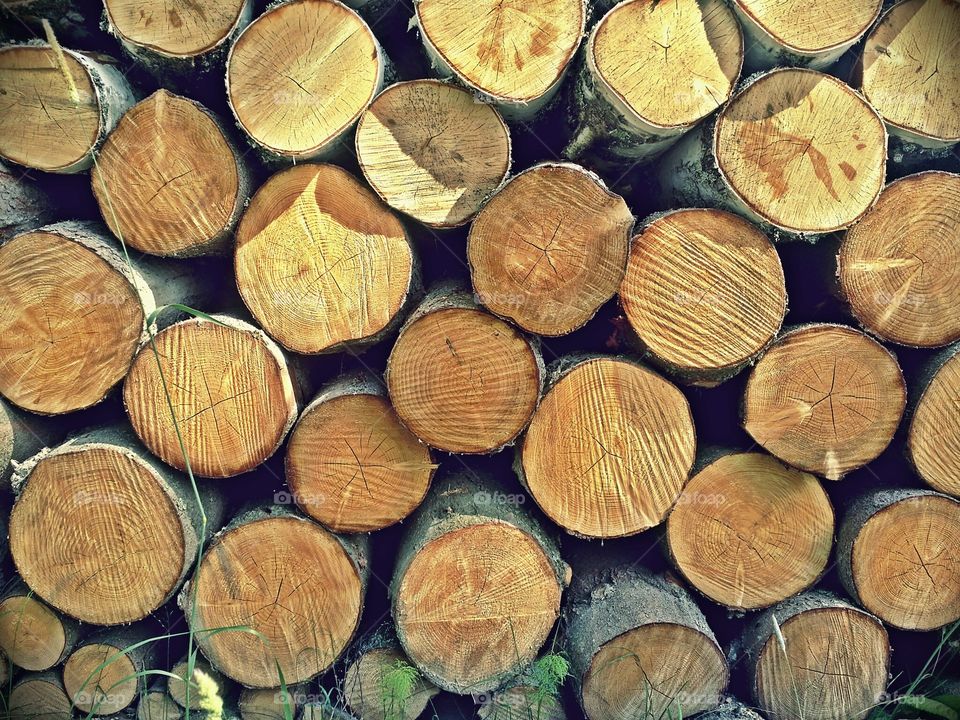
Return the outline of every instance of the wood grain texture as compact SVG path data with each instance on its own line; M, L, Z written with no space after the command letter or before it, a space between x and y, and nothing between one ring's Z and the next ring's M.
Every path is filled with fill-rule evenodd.
M386 377L391 400L400 419L418 437L429 445L449 452L484 453L495 451L512 442L528 424L538 401L542 379L541 359L531 342L512 326L478 308L470 296L442 287L426 298L404 326L390 355Z
M527 103L540 99L557 84L578 47L585 23L585 10L583 0L545 0L533 4L517 0L423 0L416 4L416 17L426 45L458 79L491 97L515 103Z
M889 9L867 38L862 59L862 87L864 95L893 128L904 131L923 144L951 144L960 140L960 59L956 50L956 39L960 31L960 5L954 0L903 0Z
M748 380L743 401L743 425L752 437L769 452L798 468L835 480L876 458L889 444L902 416L906 400L905 383L895 356L864 334L846 326L814 324L789 330L766 352L754 368Z
M279 172L258 189L238 227L234 261L236 283L245 304L264 329L285 347L298 353L311 354L339 350L346 343L372 342L392 324L415 285L415 261L410 241L400 221L373 193L343 169L329 164L306 164Z
M796 68L776 70L753 79L719 115L714 135L714 149L720 172L734 193L752 212L779 228L798 233L824 233L844 228L855 222L872 206L884 185L886 154L886 132L881 118L865 100L841 81L818 72Z
M244 322L219 314L213 321L196 318L174 324L155 336L158 358L148 345L135 358L124 385L124 401L133 429L148 448L169 465L184 471L187 465L170 414L168 393L192 470L203 477L229 477L254 469L277 450L297 416L297 405L292 378L281 350L261 331Z
M125 376L145 330L145 313L141 301L146 299L152 312L152 296L143 296L117 251L93 235L70 235L50 227L18 236L0 247L0 393L26 410L48 414L59 414L95 405Z
M566 334L583 326L614 293L623 277L634 218L622 197L608 190L601 178L577 165L565 163L538 164L514 177L485 205L470 228L467 251L473 285L479 301L496 314L509 319L527 331L550 336Z
M250 190L248 172L237 150L214 115L197 102L160 89L129 110L108 137L91 172L91 185L103 218L113 233L131 247L155 255L188 256L223 250L232 229L239 217Z
M0 647L6 658L15 665L29 671L40 671L49 669L60 663L70 651L73 641L70 630L59 616L31 593L28 587L22 585L6 593L0 603Z
M314 522L295 516L267 516L240 523L220 535L206 552L192 585L197 609L192 624L205 657L224 674L248 687L260 688L279 687L278 665L285 681L292 684L312 679L337 659L353 635L362 610L365 581L360 569L338 538ZM259 633L261 637L245 632L206 633L214 628L247 626Z
M860 37L877 17L881 4L879 0L855 0L840 3L827 0L814 0L808 3L797 0L735 0L739 10L774 40L788 50L807 55L846 45Z
M627 359L599 357L576 362L551 384L534 416L519 453L518 466L522 480L538 504L553 521L574 535L604 538L631 535L659 524L679 495L693 464L696 440L690 408L680 390L653 372Z
M928 171L898 179L885 188L875 205L857 225L848 230L837 257L837 273L844 295L857 319L872 332L889 341L916 347L937 347L960 340L960 175L936 171Z
M11 689L7 701L6 711L10 720L70 720L74 717L72 705L58 676L52 672L34 674L28 673L21 676Z
M10 518L10 550L21 576L38 595L66 614L85 622L112 625L139 620L155 610L179 588L196 546L196 537L186 524L184 511L156 471L146 462L118 447L103 445L63 447L48 455L41 455L27 477Z
M336 532L368 532L389 526L407 517L425 497L436 466L427 447L401 423L384 390L374 387L352 389L346 384L333 383L323 389L304 411L293 430L287 447L286 476L293 498L306 513Z
M960 395L960 356L955 345L946 351L942 362L934 361L934 373L925 386L917 389L918 394L917 401L907 432L907 452L920 477L934 489L960 498L960 413L957 408Z
M231 33L239 21L246 5L246 0L201 0L197 2L181 0L161 5L144 0L105 0L104 4L108 22L123 42L142 47L173 57L187 57L200 55L220 45Z
M107 643L85 643L70 655L63 668L64 687L74 706L82 712L96 716L115 714L130 706L138 696L138 670L129 656L121 654L124 649Z
M453 85L435 80L422 79L398 83L383 91L359 119L356 136L356 154L366 179L381 197L392 207L430 226L443 228L461 225L469 221L505 179L510 165L510 132L494 106L476 102L470 93Z
M355 123L383 84L384 59L374 36L364 21L353 11L336 0L293 0L272 8L259 17L244 30L231 48L226 75L228 100L238 122L254 143L275 157L300 160L313 158L333 150L340 137Z
M810 587L824 572L833 543L834 515L830 501L816 477L784 465L772 457L757 453L729 453L712 462L691 478L678 499L667 521L667 543L673 561L688 581L709 598L727 607L742 610L769 606Z
M865 608L892 626L912 630L932 630L960 620L960 503L956 499L930 491L907 489L870 492L856 499L847 512L838 537L838 564L845 587Z
M783 269L777 252L765 235L748 221L721 210L695 209L674 211L654 220L634 239L626 274L618 295L633 331L659 364L691 382L710 385L733 375L767 346L779 329L786 311L787 300Z
M886 687L890 660L888 634L878 619L829 593L817 591L802 594L775 606L761 615L747 627L743 639L755 699L764 715L772 720L791 720L801 717L813 720L861 720L878 703Z
M630 110L640 121L656 128L689 128L728 101L740 73L743 41L736 19L729 7L719 0L679 0L665 4L651 0L631 0L619 4L597 25L589 45L589 66L619 101L620 108Z

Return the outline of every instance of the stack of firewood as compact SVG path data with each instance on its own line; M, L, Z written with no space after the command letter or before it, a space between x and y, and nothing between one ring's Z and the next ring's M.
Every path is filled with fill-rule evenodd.
M225 717L396 720L478 713L481 718L629 720L690 717L852 720L887 702L892 675L960 619L960 13L958 0L849 0L597 0L285 0L266 6L253 0L0 0L0 308L0 472L4 552L0 628L2 711L11 718L135 718Z

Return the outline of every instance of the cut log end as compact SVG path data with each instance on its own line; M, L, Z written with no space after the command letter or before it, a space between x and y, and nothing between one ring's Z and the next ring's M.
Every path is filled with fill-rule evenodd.
M773 454L794 466L833 480L875 459L889 444L900 421L906 402L905 383L895 357L878 343L852 328L834 325L816 324L798 328L783 335L758 362L748 380L743 403L744 427L756 441Z
M470 229L467 251L473 283L478 299L493 312L512 321L528 331L546 335L564 335L583 326L615 292L623 277L634 218L622 197L609 191L598 177L574 164L542 164L522 173L510 181L484 206Z
M68 235L52 226L14 238L0 247L0 332L5 340L0 355L0 393L22 408L44 414L59 414L85 408L102 400L111 388L123 378L140 343L146 320L138 290L116 264L100 253L100 245L89 245L84 237Z
M22 592L18 591L6 596L0 603L0 649L5 654L4 663L8 660L18 667L31 671L42 671L53 667L62 661L70 649L70 634L60 617L23 587Z
M390 396L397 413L405 425L424 442L447 452L482 453L494 451L513 441L528 423L539 398L541 375L539 356L529 341L514 328L498 318L472 307L457 306L435 309L415 318L404 327L390 355L387 378Z
M581 0L543 0L534 4L518 0L424 0L416 5L416 13L428 53L448 68L462 81L497 100L517 105L535 102L547 94L557 85L578 47L585 23L585 3Z
M604 85L603 90L613 95L615 108L626 111L629 120L650 126L650 130L683 129L690 127L725 103L731 95L742 65L742 35L734 13L720 0L685 0L663 4L650 0L632 0L618 5L600 21L589 45L588 67Z
M494 107L476 101L470 93L447 83L429 79L398 83L382 92L359 120L356 137L357 156L366 179L390 206L428 225L441 228L462 225L473 217L484 202L504 181L510 166L510 136L508 128Z
M642 717L663 718L694 715L717 706L729 679L728 665L713 634L692 598L680 587L666 578L654 576L635 566L610 567L601 556L593 569L578 570L567 609L565 644L582 707L588 720L618 720Z
M294 499L305 512L336 532L369 532L389 526L407 517L424 498L435 468L429 449L402 425L387 398L375 394L359 393L343 395L314 403L305 411L291 435L286 458L287 479Z
M921 394L908 431L907 449L914 466L925 482L935 489L960 498L960 414L957 400L960 396L960 352L955 352L937 371Z
M278 665L285 682L293 684L309 680L331 665L343 651L357 626L363 604L364 576L339 540L320 526L300 517L263 517L239 525L219 536L201 562L194 582L196 610L192 623L205 656L224 674L251 688L266 688L279 686ZM204 632L211 629L247 625L261 636L245 632ZM244 593L236 594L237 582L243 583Z
M811 586L825 569L833 542L834 516L831 504L819 481L813 476L793 469L768 456L753 452L724 455L703 469L688 482L668 520L667 541L673 561L692 585L716 602L739 611L769 606Z
M398 648L382 647L365 652L347 668L343 686L345 699L351 710L359 717L369 720L414 720L422 714L431 700L440 690L423 677L418 676L406 696L399 696L386 678L404 664L408 664L405 656Z
M5 98L5 108L0 119L0 156L19 164L45 171L62 171L84 163L102 134L98 91L88 68L72 53L63 53L63 58L70 80L58 62L55 52L48 47L30 46L12 46L0 50L0 92Z
M777 252L764 234L748 222L723 210L679 210L653 221L634 241L626 275L620 290L620 300L632 329L662 366L697 384L713 384L734 374L767 346L779 329L786 311L787 296L783 271Z
M277 174L257 191L238 228L235 255L236 283L246 305L265 330L281 344L298 353L311 354L339 349L343 344L369 341L389 327L409 295L414 276L414 255L404 228L391 211L353 176L335 165L302 165Z
M449 531L422 546L400 578L394 602L394 616L405 651L426 676L442 687L457 692L481 692L497 686L519 666L533 659L559 616L561 587L550 560L533 536L514 526L492 520Z
M190 256L221 249L238 217L246 195L244 170L232 145L213 116L195 101L160 90L130 109L107 139L91 172L91 185L102 215L112 232L133 248L155 255Z
M681 391L655 373L629 361L610 358L596 358L578 364L560 378L546 394L531 423L521 450L522 476L527 487L545 513L560 526L577 535L589 537L616 537L634 534L660 523L681 491L693 464L696 440L690 408Z
M58 677L49 673L37 675L27 675L13 686L6 703L6 716L12 720L72 720L74 716L72 704Z
M76 449L59 450L39 461L30 473L12 512L10 522L10 549L19 571L35 592L60 610L84 622L111 625L136 621L157 609L179 586L192 548L187 547L183 516L151 466L118 448L105 445L92 445Z
M63 668L64 687L75 707L81 711L95 716L110 715L120 712L132 704L138 695L137 669L128 655L120 655L123 649L104 643L92 643L81 646L68 659Z
M270 9L245 29L231 48L227 70L227 91L229 103L240 125L255 143L273 155L291 159L309 159L331 151L339 139L361 115L381 87L384 70L384 59L374 36L364 21L352 10L334 0L293 0Z
M629 717L668 717L682 708L685 717L713 707L717 704L726 684L727 664L715 641L694 628L668 623L653 623L631 630L605 643L593 657L581 691L584 710L590 720L612 720Z
M141 695L137 708L136 720L181 720L183 713L181 708L167 692L152 690Z
M253 469L273 454L294 422L297 412L293 381L279 348L261 332L250 325L224 316L216 316L215 321L192 319L172 325L155 336L158 358L149 345L134 360L124 386L124 401L134 430L148 448L169 465L184 471L186 464L171 417L167 398L169 394L192 470L203 477L230 477ZM176 382L163 382L163 378L176 378Z
M775 226L793 233L824 233L846 228L860 218L874 203L884 184L887 136L882 120L864 99L839 80L815 71L793 68L772 71L753 81L720 113L714 137L717 166L732 191L751 212Z
M226 41L240 20L246 5L246 0L225 0L221 2L187 3L161 7L147 0L104 0L107 18L111 28L123 42L136 48L145 48L168 57L179 58L190 58L206 53Z
M847 233L838 255L838 276L844 294L858 320L873 333L894 342L915 347L938 347L960 339L960 287L955 274L960 258L960 175L931 171L900 178L883 190L876 205Z
M862 88L865 96L894 130L905 131L908 138L928 146L949 145L960 140L960 65L954 45L956 37L960 34L960 5L948 0L904 0L891 8L867 38L862 59Z
M764 633L770 633L759 649L753 679L755 696L759 706L771 720L787 720L800 717L828 720L857 720L865 717L881 698L887 683L889 663L889 641L886 631L877 619L844 603L824 601L785 618L774 607L773 614L764 616Z
M816 0L809 2L798 0L736 0L737 9L749 23L756 25L758 31L767 37L767 41L803 58L815 58L832 50L849 46L863 35L879 14L881 0L856 0L852 2L837 2L833 0Z
M960 501L934 493L913 491L878 501L863 517L853 512L841 536L845 557L842 576L865 608L893 626L913 630L930 630L960 620L960 507Z

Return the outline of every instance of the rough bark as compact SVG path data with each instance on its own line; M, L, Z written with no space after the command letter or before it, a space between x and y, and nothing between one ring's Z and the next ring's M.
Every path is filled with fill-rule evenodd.
M24 176L23 171L0 162L0 243L14 236L52 222L56 216L56 210L47 194L37 185Z
M716 707L728 682L729 671L721 650L704 617L689 594L674 582L635 566L617 567L598 559L594 566L576 576L565 611L566 628L564 642L577 694L588 720L603 720L634 716L669 717L681 712L686 716Z

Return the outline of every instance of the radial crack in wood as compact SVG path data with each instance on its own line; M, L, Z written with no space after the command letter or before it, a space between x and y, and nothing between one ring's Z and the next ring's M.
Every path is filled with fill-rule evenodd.
M795 328L782 335L755 366L747 382L743 403L743 424L748 433L768 451L795 467L835 480L875 459L891 441L904 411L906 400L905 382L895 356L875 341L855 329L839 325L813 324Z
M293 352L311 354L341 350L345 344L364 345L382 338L394 325L402 308L418 286L416 262L409 237L398 219L374 194L343 169L329 164L304 164L273 175L255 194L238 227L235 254L235 273L238 289L249 311L272 337Z

